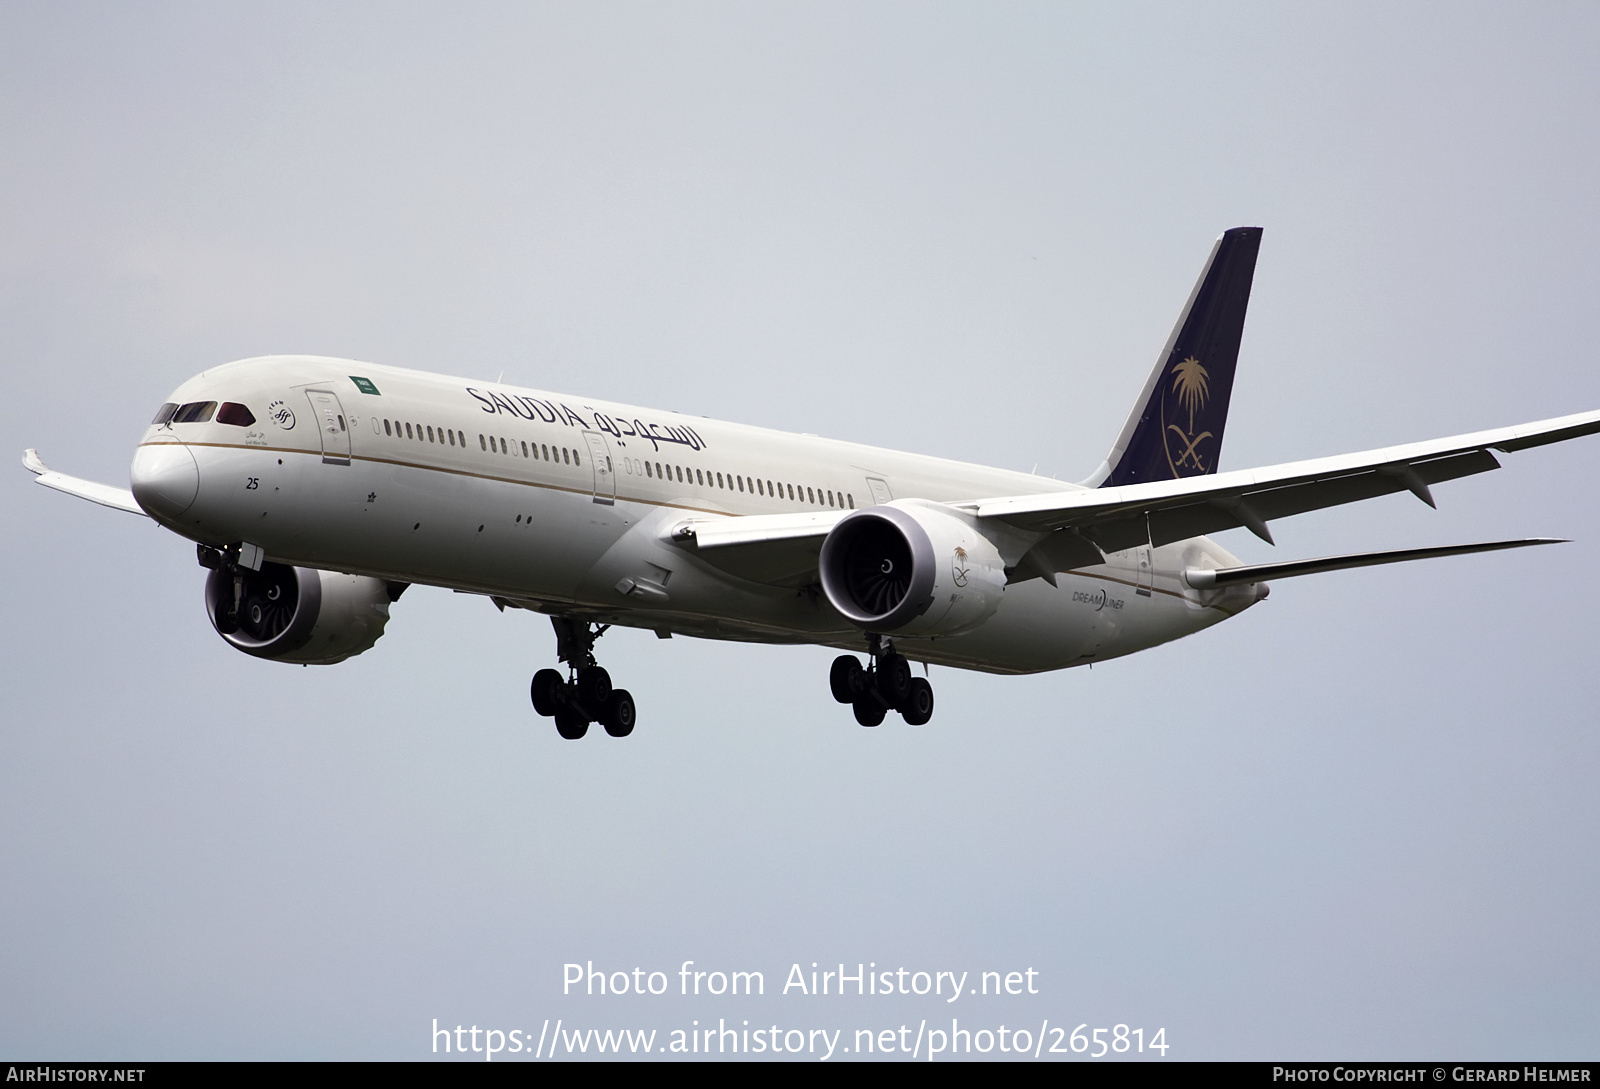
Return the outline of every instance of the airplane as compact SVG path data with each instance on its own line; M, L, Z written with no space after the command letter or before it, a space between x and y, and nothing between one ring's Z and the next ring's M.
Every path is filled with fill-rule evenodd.
M405 588L421 582L550 616L561 670L541 668L530 681L531 704L566 739L582 738L593 721L618 738L633 732L638 709L595 658L596 641L612 624L689 637L837 647L829 688L863 726L878 726L892 710L914 727L931 720L934 690L910 663L1020 675L1096 663L1175 640L1237 615L1267 597L1270 580L1373 565L1561 542L1542 537L1246 565L1205 535L1241 526L1271 544L1271 520L1406 490L1433 507L1432 485L1500 467L1497 455L1600 432L1600 411L1429 441L1247 470L1217 470L1262 229L1240 226L1218 237L1131 412L1101 465L1081 483L558 393L327 357L285 354L237 361L196 374L162 403L134 453L127 490L51 471L31 448L23 462L43 486L149 518L197 544L207 614L218 635L242 652L281 663L333 664L373 648Z

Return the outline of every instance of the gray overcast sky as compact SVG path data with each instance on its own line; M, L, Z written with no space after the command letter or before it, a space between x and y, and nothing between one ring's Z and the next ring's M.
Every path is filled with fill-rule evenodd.
M687 1028L692 1020L853 1029L936 1023L1165 1027L1171 1058L1595 1058L1600 985L1595 635L1600 439L1507 456L1504 471L1437 488L1437 514L1405 495L1279 523L1275 551L1239 533L1222 540L1247 560L1542 534L1573 545L1283 581L1261 607L1200 636L1094 669L1015 679L933 670L940 706L929 727L861 730L826 693L827 652L606 635L602 659L641 704L635 737L565 743L527 707L527 676L554 658L548 622L433 589L408 593L377 648L338 667L298 669L234 653L208 627L192 547L148 523L37 488L19 465L0 476L7 621L0 632L0 1055L11 1058L423 1057L432 1024ZM1232 469L1600 408L1593 330L1600 275L1600 16L1592 5L308 4L12 4L0 10L0 435L65 471L119 483L149 413L189 374L236 357L300 350L480 376L1078 478L1103 456L1217 233L1236 224L1266 227L1223 460ZM812 999L776 994L792 962L967 971L1038 969L1040 995L1001 1000ZM561 997L563 962L674 970L682 961L765 972L768 995L750 1000Z

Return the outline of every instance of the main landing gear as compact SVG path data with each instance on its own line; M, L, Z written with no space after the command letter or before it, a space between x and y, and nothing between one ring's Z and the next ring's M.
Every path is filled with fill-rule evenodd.
M877 635L870 635L869 640L870 664L865 669L855 655L842 655L835 660L831 668L830 683L833 696L838 702L852 705L856 719L864 727L875 727L883 721L888 710L897 710L908 725L922 726L932 718L934 697L931 685L926 679L912 677L910 662Z
M637 714L633 700L626 690L613 688L609 673L597 664L593 652L594 642L609 628L566 617L552 617L557 637L558 660L568 664L568 676L565 680L556 669L541 669L532 678L530 693L533 706L538 715L554 718L557 731L564 739L574 740L584 737L591 722L598 720L611 737L626 737L633 731Z

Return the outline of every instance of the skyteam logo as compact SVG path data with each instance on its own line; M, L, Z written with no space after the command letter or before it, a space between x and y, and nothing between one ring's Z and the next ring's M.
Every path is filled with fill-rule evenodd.
M1172 380L1169 388L1164 388L1162 402L1163 441L1168 463L1174 478L1202 475L1211 471L1201 444L1214 436L1209 430L1196 433L1195 413L1204 408L1209 398L1208 372L1198 359L1190 355L1174 365L1170 372ZM1169 394L1177 400L1178 423L1168 419ZM1187 431L1179 424L1186 419Z

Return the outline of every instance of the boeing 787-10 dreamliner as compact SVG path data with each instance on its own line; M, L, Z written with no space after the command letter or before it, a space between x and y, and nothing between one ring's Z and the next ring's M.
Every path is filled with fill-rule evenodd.
M891 709L915 726L931 719L934 692L910 661L1003 673L1030 673L1093 663L1175 640L1235 615L1267 597L1267 580L1376 564L1553 542L1532 538L1245 566L1203 534L1242 526L1270 543L1273 519L1406 490L1433 506L1432 485L1500 467L1496 455L1600 432L1599 412L1335 457L1220 473L1217 468L1261 230L1229 229L1216 243L1136 404L1101 466L1080 483L549 392L323 357L274 355L221 365L185 381L159 409L132 458L131 491L54 473L29 449L24 462L45 486L155 520L197 544L210 620L221 637L244 652L283 663L332 664L370 649L385 630L391 604L413 582L452 588L551 616L563 671L541 669L531 680L532 705L567 738L580 738L596 720L614 737L633 731L635 702L595 660L595 640L612 624L707 638L838 647L831 692L865 726L877 726Z

